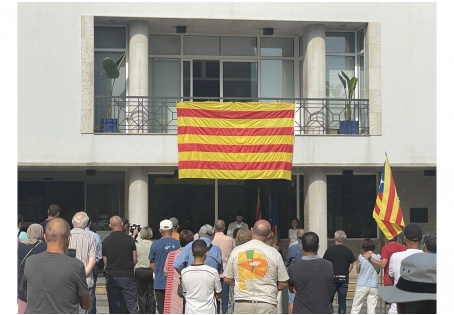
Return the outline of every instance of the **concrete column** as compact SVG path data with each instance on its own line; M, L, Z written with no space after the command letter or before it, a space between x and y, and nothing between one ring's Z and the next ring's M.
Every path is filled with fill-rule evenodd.
M146 168L138 167L133 167L128 170L129 197L128 202L128 218L131 223L135 224L139 224L142 226L148 226L149 222L148 217L148 172Z
M303 97L308 98L326 98L326 60L325 37L325 25L315 24L306 27L304 34L305 44L306 42L303 65ZM319 111L322 106L322 102L311 102L305 105L310 106L306 112L305 122L308 126L307 134L322 134L324 129L322 126L325 124L325 115L324 111Z
M138 20L130 23L129 28L129 52L128 75L128 87L129 95L134 96L141 96L148 97L148 23L145 21ZM148 100L145 98L131 100L129 104L130 111L131 109L129 120L129 129L133 132L143 132L143 124L148 121Z
M319 236L320 244L319 242L320 248L318 254L322 257L327 248L327 179L326 170L322 168L311 168L304 171L305 201L305 209L304 213L305 219L305 227L307 231L315 232Z

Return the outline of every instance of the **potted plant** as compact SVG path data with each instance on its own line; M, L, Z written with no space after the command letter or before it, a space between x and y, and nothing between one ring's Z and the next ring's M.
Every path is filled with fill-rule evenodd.
M125 53L123 53L116 62L110 57L104 58L103 63L103 69L102 73L110 80L110 96L108 102L107 110L106 114L106 118L101 119L101 128L102 132L117 132L118 118L112 118L112 100L115 82L115 80L119 77L120 73L120 69L123 62L125 58Z
M341 71L342 76L338 74L339 78L343 85L346 98L345 105L345 121L340 121L340 125L339 134L358 134L359 128L359 122L355 120L352 120L352 111L351 104L352 106L352 101L358 80L354 75L351 79L344 73L346 72Z

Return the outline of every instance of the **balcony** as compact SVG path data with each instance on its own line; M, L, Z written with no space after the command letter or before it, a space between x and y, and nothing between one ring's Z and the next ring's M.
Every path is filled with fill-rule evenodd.
M94 101L95 109L94 134L177 134L177 118L176 103L183 100L200 101L230 101L247 102L251 101L258 102L291 102L295 104L295 135L329 135L346 134L350 136L369 135L369 99L352 99L351 104L352 118L355 126L345 129L346 100L330 98L280 98L276 99L262 98L241 99L223 98L198 98L154 97L95 97ZM111 101L111 120L105 121L108 106Z

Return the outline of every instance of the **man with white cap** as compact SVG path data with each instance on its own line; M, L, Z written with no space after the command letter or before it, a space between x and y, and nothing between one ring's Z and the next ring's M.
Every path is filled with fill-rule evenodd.
M159 240L153 242L151 246L149 257L150 263L150 267L153 271L155 275L154 284L154 288L157 305L157 307L159 314L163 314L164 310L164 305L166 282L167 279L164 273L164 267L167 256L169 252L179 249L180 245L178 241L172 237L173 225L171 221L166 219L161 221L159 230L162 236Z
M411 223L404 227L404 241L407 247L407 250L400 252L395 253L391 256L390 260L389 269L389 275L393 280L395 285L396 285L401 275L400 271L401 269L401 263L403 259L412 255L423 252L420 248L420 243L422 239L423 234L419 224ZM397 314L396 304L392 303L390 308L388 314Z
M401 263L400 272L401 276L395 286L383 286L378 288L381 298L387 302L397 303L397 313L420 314L436 314L436 255L425 253L417 253L403 259Z

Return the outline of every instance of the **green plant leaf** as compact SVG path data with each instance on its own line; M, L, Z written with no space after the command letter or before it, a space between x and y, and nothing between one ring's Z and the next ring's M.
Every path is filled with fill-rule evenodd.
M122 53L122 54L116 62L116 66L118 70L120 69L122 64L124 60L126 55L124 54L126 53Z
M338 74L340 81L341 81L344 88L345 90L346 88L346 83L345 79L340 76L340 74Z
M116 79L118 78L120 74L119 70L116 65L112 58L108 57L105 57L103 61L103 73L110 79Z

